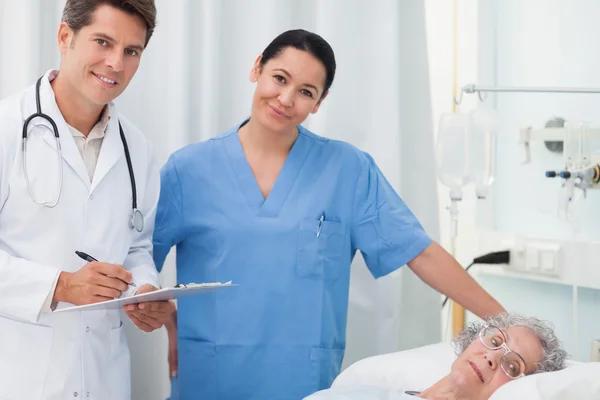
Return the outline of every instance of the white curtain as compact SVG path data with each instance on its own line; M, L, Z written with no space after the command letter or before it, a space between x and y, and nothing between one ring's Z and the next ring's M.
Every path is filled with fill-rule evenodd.
M164 162L171 152L189 143L209 138L239 122L249 114L253 87L248 80L249 71L256 57L277 34L292 28L302 28L319 33L332 45L339 66L330 95L317 115L310 117L305 126L324 136L347 141L369 152L375 159L389 180L436 241L439 236L424 6L423 1L409 0L252 0L157 0L158 27L142 59L142 65L130 86L117 102L122 110L153 142L160 162ZM376 281L369 274L360 256L352 266L347 349L344 366L364 357L440 341L440 297L405 268ZM28 85L47 69L59 67L59 56L56 46L56 32L64 0L0 0L0 97L4 97ZM169 391L166 360L166 337L164 330L144 335L128 325L132 356L134 399L164 399ZM172 253L162 276L165 285L175 281Z

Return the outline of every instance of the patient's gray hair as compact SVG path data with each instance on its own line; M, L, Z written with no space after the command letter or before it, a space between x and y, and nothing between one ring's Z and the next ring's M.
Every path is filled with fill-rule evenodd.
M488 319L484 322L475 322L468 325L452 342L452 344L457 354L462 353L474 340L478 340L480 332L485 326L486 323L493 325L501 329L506 329L513 326L519 326L527 328L539 338L543 349L543 357L542 362L538 364L535 373L555 371L565 368L565 362L567 354L554 332L554 327L547 322L531 317L525 317L515 314L500 314Z

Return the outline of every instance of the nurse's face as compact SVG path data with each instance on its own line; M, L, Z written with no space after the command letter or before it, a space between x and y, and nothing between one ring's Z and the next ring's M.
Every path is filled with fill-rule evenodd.
M103 106L118 97L126 88L136 72L139 65L146 38L146 26L140 17L133 16L111 6L105 5L98 7L94 14L90 25L83 27L76 34L64 21L59 27L59 46L62 56L60 74L62 79L66 79L73 91L79 94L82 100L95 105Z
M261 56L257 59L250 75L250 80L257 83L253 99L252 118L271 131L285 133L291 132L307 118L310 113L316 113L327 93L323 93L326 71L322 63L308 52L289 47L282 51L280 55L268 61L261 67Z

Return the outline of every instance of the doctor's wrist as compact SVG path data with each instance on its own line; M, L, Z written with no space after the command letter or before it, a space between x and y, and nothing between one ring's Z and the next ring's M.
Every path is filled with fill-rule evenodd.
M69 283L72 273L66 272L64 271L60 273L54 294L53 298L53 302L68 302L68 291Z

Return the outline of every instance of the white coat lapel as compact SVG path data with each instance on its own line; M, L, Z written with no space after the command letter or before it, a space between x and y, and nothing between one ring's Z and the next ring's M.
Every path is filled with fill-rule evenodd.
M97 186L113 167L124 155L124 148L120 136L118 114L113 104L109 104L111 118L108 124L104 137L100 151L98 161L96 166L90 191L94 191Z
M89 176L81 155L79 151L69 128L56 103L54 95L47 76L42 79L40 94L41 111L51 117L55 122L58 129L61 147L62 157L67 163L76 173L84 184L89 188L90 184ZM56 144L53 134L45 134L44 139L52 148L56 150ZM52 130L50 123L38 118L33 121L38 124L42 123ZM30 104L33 105L31 113L36 112L35 97Z

